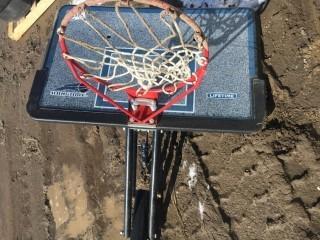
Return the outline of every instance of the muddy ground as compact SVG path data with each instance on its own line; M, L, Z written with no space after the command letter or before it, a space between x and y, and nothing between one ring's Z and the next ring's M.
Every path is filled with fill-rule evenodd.
M163 140L163 154L168 171L167 191L163 193L163 200L168 209L164 209L162 239L175 240L202 240L206 239L227 240L320 240L320 53L320 0L272 0L261 17L264 48L263 66L269 84L268 115L262 131L256 134L176 133L165 133ZM8 40L4 22L0 23L0 212L0 239L6 240L87 239L121 239L119 233L122 227L123 178L124 170L124 133L122 129L77 125L68 125L36 122L30 119L25 110L26 103L35 72L40 66L56 10L63 2L57 2L18 43ZM188 185L190 168L197 172L197 180L191 189Z

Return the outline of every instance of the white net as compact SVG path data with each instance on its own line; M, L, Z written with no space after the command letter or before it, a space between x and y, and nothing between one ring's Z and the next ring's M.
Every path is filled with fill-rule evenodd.
M195 62L201 66L206 65L206 58L202 57L202 46L200 41L190 41L186 42L177 21L176 13L165 11L161 12L159 19L167 28L169 34L165 37L160 38L137 9L130 5L130 7L135 16L144 27L144 34L148 34L155 44L151 47L142 46L134 36L132 27L121 14L121 7L115 5L115 12L120 24L126 34L116 31L121 26L113 26L107 22L103 21L91 11L87 10L79 14L76 18L90 28L103 43L105 47L101 47L95 46L83 41L77 40L66 34L61 34L66 41L82 47L87 50L109 59L108 64L103 60L91 59L83 57L78 57L71 54L64 54L64 58L72 60L92 70L100 70L106 64L113 69L111 74L103 76L91 73L85 74L81 76L86 79L95 78L105 82L110 90L115 91L120 91L134 87L139 92L147 93L151 89L157 88L162 90L165 94L172 94L176 92L178 83L193 84L194 82L187 81L193 76L197 78L193 71L190 67L190 63ZM114 43L110 40L110 35L105 35L101 29L105 29L123 43L131 47L132 51L128 51L124 49L116 47ZM176 44L168 44L174 40L175 39ZM167 90L170 86L170 91Z

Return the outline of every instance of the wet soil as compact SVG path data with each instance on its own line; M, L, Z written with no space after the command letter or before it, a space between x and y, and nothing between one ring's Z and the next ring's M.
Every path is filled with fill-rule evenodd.
M165 206L161 211L162 230L161 238L171 240L200 240L205 239L228 240L320 240L320 39L320 0L272 0L261 17L263 49L263 67L268 87L268 114L261 132L253 134L181 133L170 132L164 133L162 141L165 176L162 183L162 200ZM56 10L65 2L57 2L18 43L8 39L5 22L0 24L0 238L5 240L82 239L123 239L119 234L122 227L122 220L125 134L122 129L79 125L70 125L34 122L24 110L35 72L40 67Z

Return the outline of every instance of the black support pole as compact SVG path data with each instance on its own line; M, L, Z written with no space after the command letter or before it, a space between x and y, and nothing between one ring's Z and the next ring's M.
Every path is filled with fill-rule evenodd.
M149 239L152 240L156 238L155 226L156 218L156 207L158 190L159 170L159 158L160 138L160 132L157 130L155 130L153 136L153 150L152 157L153 155L152 163L151 178L150 195L149 210L150 208L149 215L149 232L148 230Z
M126 130L126 163L125 184L125 188L124 211L124 230L123 234L125 238L129 238L131 233L131 229L132 223L131 219L132 213L132 202L133 194L135 190L136 180L136 159L137 153L136 155L137 149L136 150L137 144L137 134L135 130L128 128Z
M137 160L137 135L138 135L136 130L133 130L132 137L132 145L131 143L132 151L132 169L133 167L132 174L132 195L135 196L136 190L136 178Z

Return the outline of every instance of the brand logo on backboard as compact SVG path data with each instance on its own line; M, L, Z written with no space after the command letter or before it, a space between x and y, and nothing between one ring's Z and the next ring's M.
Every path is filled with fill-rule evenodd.
M207 93L207 98L210 99L216 99L220 100L218 99L225 100L233 100L237 98L238 98L238 94L236 93L231 93L215 92L210 92L212 93Z
M83 85L81 84L68 84L64 86L51 91L50 90L50 94L51 96L64 97L71 97L75 98L84 97L88 97L87 91L89 90Z

